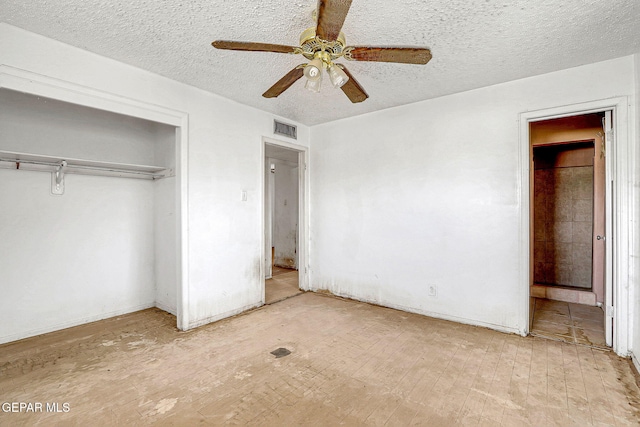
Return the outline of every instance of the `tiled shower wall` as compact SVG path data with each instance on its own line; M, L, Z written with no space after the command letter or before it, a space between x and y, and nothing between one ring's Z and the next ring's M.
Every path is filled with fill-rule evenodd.
M535 170L534 182L534 283L588 288L592 288L592 241L593 219L593 166L578 166L576 167L560 167Z

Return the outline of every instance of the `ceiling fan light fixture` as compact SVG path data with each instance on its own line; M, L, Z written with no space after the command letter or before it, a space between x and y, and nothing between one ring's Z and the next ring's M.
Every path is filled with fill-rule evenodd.
M326 69L333 86L342 90L352 103L359 103L367 99L368 95L347 68L332 62L341 58L351 61L383 62L409 64L427 64L432 58L431 51L427 48L415 46L411 47L399 46L347 46L345 37L341 30L353 0L318 0L316 13L315 26L308 28L301 33L298 46L253 42L225 40L217 40L212 43L214 48L241 51L272 52L286 54L302 55L309 63L297 65L261 95L266 98L276 98L304 76L308 79L304 87L314 92L320 92L323 71Z
M332 84L335 88L341 88L349 79L348 75L338 66L334 64L331 64L328 69L328 73Z
M318 78L313 80L311 79L307 79L307 81L305 85L305 88L315 93L319 93L321 88L322 81L322 77L321 73L320 73Z
M322 74L322 70L324 66L322 59L318 58L315 58L306 65L304 69L304 74L308 81L316 81L321 80Z

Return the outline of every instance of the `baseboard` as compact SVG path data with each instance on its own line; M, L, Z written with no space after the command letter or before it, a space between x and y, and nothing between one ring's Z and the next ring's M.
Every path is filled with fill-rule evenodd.
M127 308L85 317L71 320L43 328L36 329L0 337L0 344L2 344L19 340L60 330L84 324L109 318L142 310L154 307L155 303L146 303Z
M193 321L189 323L187 330L191 329L221 320L244 312L264 305L262 301L256 303L250 304L237 309L232 310L217 315L206 317L208 318Z
M636 355L632 352L631 351L630 355L632 363L635 368L635 372L634 373L636 378L636 382L640 384L640 361Z
M176 308L162 302L156 301L154 306L173 315L177 317L177 312Z
M527 333L516 328L511 328L503 325L499 325L481 321L438 313L395 304L389 304L357 297L347 294L342 294L323 289L311 289L311 292L326 293L348 299L363 302L369 304L421 315L442 320L445 320L468 325L482 327L505 333L515 334L523 336Z

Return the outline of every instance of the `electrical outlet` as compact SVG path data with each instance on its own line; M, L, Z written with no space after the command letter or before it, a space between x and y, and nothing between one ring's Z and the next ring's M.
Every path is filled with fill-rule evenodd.
M435 285L428 285L428 296L437 296L437 286Z

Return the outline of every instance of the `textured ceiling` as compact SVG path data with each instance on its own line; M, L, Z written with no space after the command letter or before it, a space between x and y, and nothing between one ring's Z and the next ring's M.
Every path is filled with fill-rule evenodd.
M216 39L251 41L296 45L301 31L316 24L310 19L317 0L264 0L259 2L231 0L86 0L46 1L2 0L0 19L10 24L159 74L308 125L316 124L489 85L640 52L640 1L636 0L448 0L408 0L395 2L378 0L354 0L343 28L348 45L415 45L431 48L434 57L428 65L415 65L343 61L371 97L361 104L352 104L340 90L333 89L326 78L322 92L316 95L304 89L303 78L277 99L264 99L261 94L294 66L307 61L299 55L255 52L239 52L216 50L209 44Z

